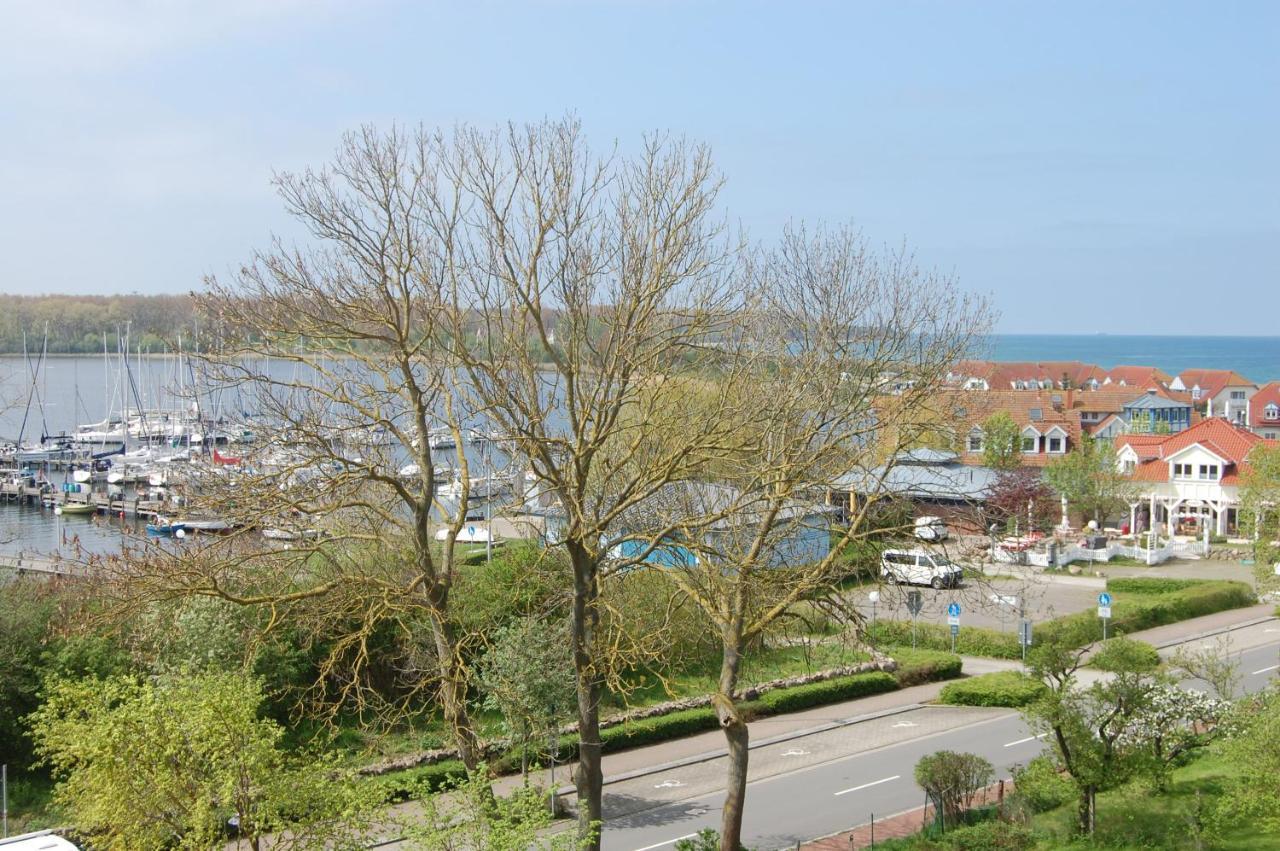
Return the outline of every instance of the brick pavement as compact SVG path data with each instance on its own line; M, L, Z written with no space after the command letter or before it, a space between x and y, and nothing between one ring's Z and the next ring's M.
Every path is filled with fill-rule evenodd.
M934 819L934 807L921 806L872 823L868 823L837 834L808 842L798 846L803 851L854 851L865 848L873 848L874 844L885 840L913 836L919 832ZM984 789L975 799L974 807L1001 803L1005 795L1013 791L1012 781L1000 781Z

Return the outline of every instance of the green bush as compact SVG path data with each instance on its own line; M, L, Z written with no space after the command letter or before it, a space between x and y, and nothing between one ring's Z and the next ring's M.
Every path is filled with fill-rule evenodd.
M1024 767L1015 767L1013 773L1014 795L1017 800L1024 803L1032 813L1041 813L1056 809L1075 798L1075 791L1071 781L1059 772L1054 762L1050 757L1042 755L1034 758Z
M894 674L899 686L903 688L927 682L955 679L961 675L962 661L960 656L945 651L913 649L909 647L892 647L883 650L897 662L898 667Z
M780 714L869 695L893 691L899 687L894 675L880 671L875 671L782 689L777 689L763 694L755 703L767 714Z
M941 690L940 701L945 704L971 706L1020 708L1033 702L1043 695L1046 689L1043 683L1018 671L1002 671L969 678L950 683Z
M715 710L710 707L700 707L629 722L601 729L602 751L610 752L649 744L718 728L719 724Z
M973 627L962 627L957 637L956 652L963 655L1016 659L1021 658L1021 650L1016 633ZM912 643L912 629L909 621L894 621L880 620L868 627L868 636L875 646L900 645L910 647ZM916 630L916 646L921 649L950 652L951 648L951 637L948 625L918 623Z
M466 767L458 760L445 760L440 762L392 773L378 777L370 781L378 787L382 798L388 803L400 803L420 795L437 791L466 777Z
M1121 577L1107 580L1107 587L1109 591L1121 593L1140 594L1163 594L1177 592L1202 585L1210 580L1196 579L1182 579L1155 577Z
M959 851L1023 851L1034 848L1036 844L1036 838L1033 832L1024 826L999 820L990 820L958 828L946 834L947 847Z

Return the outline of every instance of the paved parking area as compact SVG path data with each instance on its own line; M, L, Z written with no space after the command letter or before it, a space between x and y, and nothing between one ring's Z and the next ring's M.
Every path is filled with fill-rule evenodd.
M872 609L867 590L857 591L854 600L860 612L870 618L873 614L877 619L910 620L906 602L907 593L913 590L921 593L924 605L918 619L923 623L947 624L947 608L953 601L961 605L961 625L1016 631L1020 610L1025 611L1026 616L1037 622L1095 606L1101 584L1049 582L1009 577L989 577L967 578L960 589L940 589L885 585L878 589L880 600Z

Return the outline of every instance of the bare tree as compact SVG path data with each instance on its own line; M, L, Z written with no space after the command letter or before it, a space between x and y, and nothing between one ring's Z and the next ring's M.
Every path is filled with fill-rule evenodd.
M706 456L697 482L687 482L675 506L658 506L650 536L664 535L667 545L691 554L664 572L703 610L719 632L722 665L714 703L728 744L727 796L722 813L721 848L734 851L740 847L749 754L748 728L737 706L743 660L771 626L806 602L837 602L837 585L847 567L841 554L847 545L883 531L868 520L874 504L887 494L882 482L901 451L915 445L937 421L934 405L949 365L965 354L990 321L985 304L958 293L950 280L921 272L905 253L876 253L855 233L846 229L811 234L801 229L787 231L779 248L744 267L741 277L753 297L749 332L742 348L755 370L750 380L722 387L716 401L739 426L733 442L722 453ZM852 507L842 528L821 502L826 493L851 474L860 481L858 492L872 495Z

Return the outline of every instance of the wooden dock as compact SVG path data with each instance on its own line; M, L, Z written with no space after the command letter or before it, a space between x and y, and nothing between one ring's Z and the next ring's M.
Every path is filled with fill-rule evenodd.
M33 574L83 578L89 573L84 565L72 562L52 559L38 556L0 554L0 570L11 570L20 575L27 574Z

